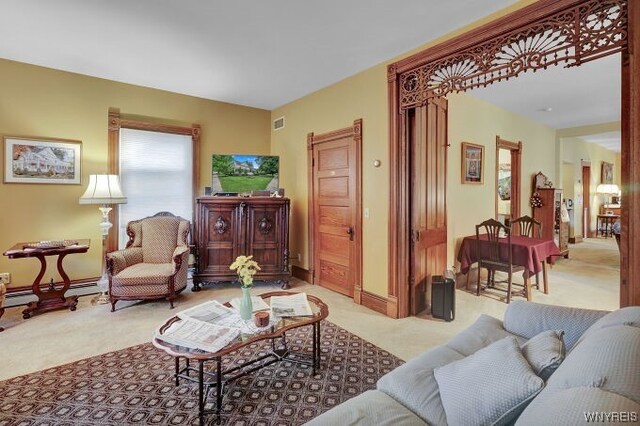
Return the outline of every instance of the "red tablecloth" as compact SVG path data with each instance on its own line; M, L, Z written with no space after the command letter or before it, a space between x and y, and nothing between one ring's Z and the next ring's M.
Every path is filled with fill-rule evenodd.
M541 262L546 260L551 256L560 256L559 249L553 240L546 240L521 236L511 236L512 252L512 261L514 265L523 266L530 276L541 271ZM461 272L466 274L469 270L471 265L476 262L478 258L477 251L478 242L475 235L464 237L458 253L457 259L460 263ZM507 238L500 238L501 255L507 261ZM486 249L488 245L486 233L480 236L480 250Z

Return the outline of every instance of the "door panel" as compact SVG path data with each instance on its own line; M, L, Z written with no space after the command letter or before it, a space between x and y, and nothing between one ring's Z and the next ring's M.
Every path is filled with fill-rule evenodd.
M239 210L233 205L226 205L222 206L210 206L206 211L207 217L206 222L206 235L208 235L205 248L206 258L201 266L204 272L210 273L219 272L227 272L224 265L230 265L239 253L238 249L238 245L240 229L236 226L239 222L238 218L240 214Z
M355 148L352 136L313 145L314 206L313 206L316 223L314 230L314 261L317 283L333 290L352 297L354 293L355 276L353 269L356 253L354 241L356 218L356 178Z
M278 250L281 222L279 206L258 206L260 207L249 206L247 210L247 250L259 264L263 273L275 272L280 270L283 262L282 253Z
M416 314L431 306L430 295L431 279L432 275L441 275L446 268L447 252L446 191L447 105L446 99L433 99L425 106L414 109L408 116L408 127L410 144L411 168L411 219L412 227L410 260L410 304L411 314Z

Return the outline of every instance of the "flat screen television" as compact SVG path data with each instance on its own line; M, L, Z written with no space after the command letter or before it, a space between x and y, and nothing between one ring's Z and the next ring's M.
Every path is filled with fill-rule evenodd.
M279 186L278 176L279 172L279 156L243 155L222 155L214 154L212 157L212 193L244 193L254 191L263 191L265 190L274 191L278 190Z

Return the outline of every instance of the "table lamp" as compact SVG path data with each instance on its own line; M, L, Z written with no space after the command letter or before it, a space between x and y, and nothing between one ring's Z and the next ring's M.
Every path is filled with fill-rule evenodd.
M102 214L102 222L98 225L102 231L102 275L99 283L99 287L104 286L106 271L106 241L109 231L112 225L109 221L109 213L112 209L111 204L122 204L127 202L127 198L123 195L120 185L119 176L115 175L100 174L98 175L90 175L89 179L89 183L85 192L79 199L79 204L95 204L100 205L99 209ZM97 303L108 303L106 287L104 287L102 296L98 299Z
M599 184L596 189L596 193L597 193L603 196L603 207L606 208L606 205L609 204L609 196L617 196L620 191L618 185L614 184Z

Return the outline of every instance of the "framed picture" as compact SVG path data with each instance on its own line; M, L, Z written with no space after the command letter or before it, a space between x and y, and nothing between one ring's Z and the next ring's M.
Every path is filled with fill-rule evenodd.
M461 156L462 160L461 169L462 184L483 184L484 166L484 146L465 142L462 142L462 151Z
M81 184L81 142L77 141L49 138L40 138L5 136L3 140L4 144L4 183L71 184Z
M613 165L612 163L604 162L603 160L602 164L601 175L601 183L606 184L612 184L613 182Z

